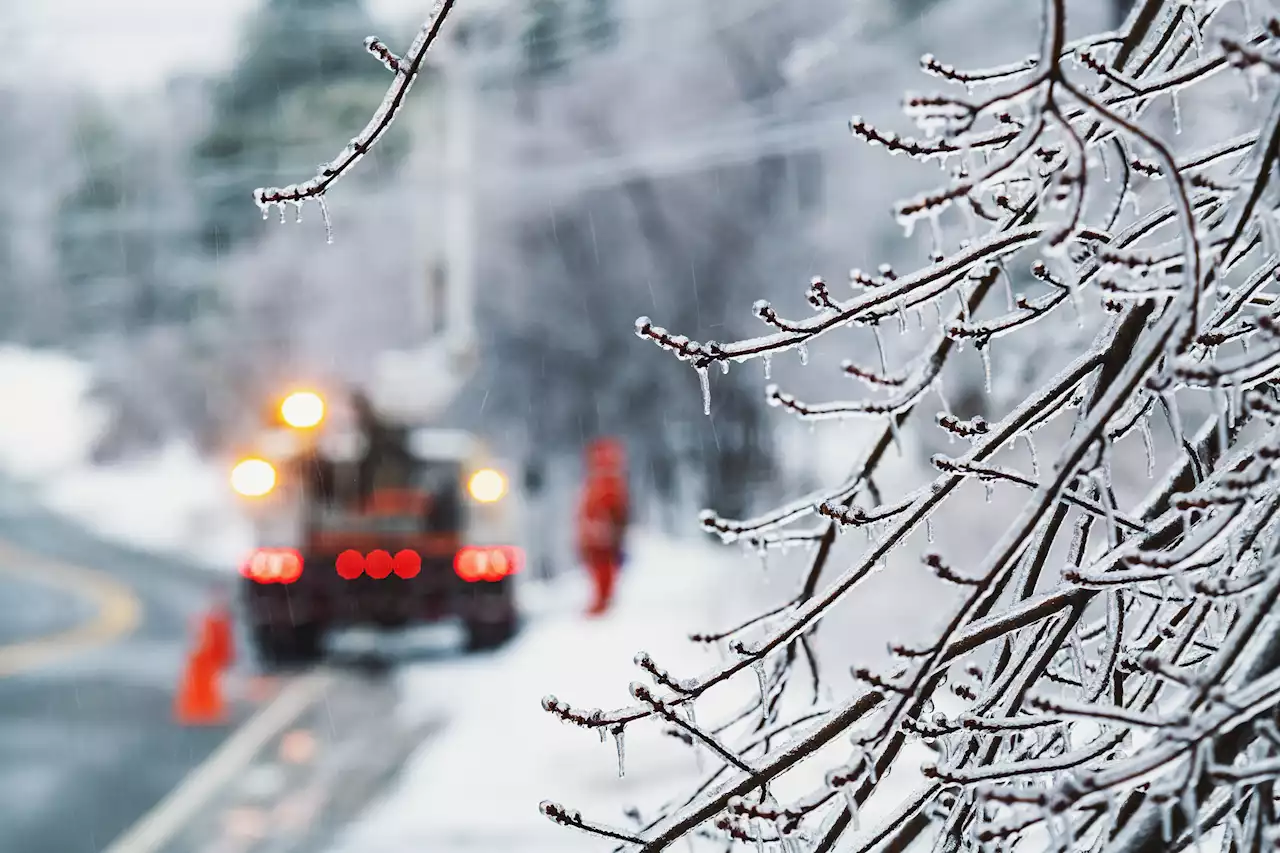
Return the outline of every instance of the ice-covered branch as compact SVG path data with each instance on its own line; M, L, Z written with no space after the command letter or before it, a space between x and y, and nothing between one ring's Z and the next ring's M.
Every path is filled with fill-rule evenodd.
M266 220L272 207L277 208L284 219L286 206L291 205L299 210L306 201L314 199L320 206L325 220L328 240L332 242L332 230L325 196L332 186L359 163L388 131L404 104L412 87L425 67L427 54L438 38L445 21L457 0L436 0L429 17L403 57L397 57L378 39L371 37L365 41L365 49L381 61L394 76L385 96L366 125L336 157L320 166L315 176L302 182L280 187L266 187L255 189L252 195Z

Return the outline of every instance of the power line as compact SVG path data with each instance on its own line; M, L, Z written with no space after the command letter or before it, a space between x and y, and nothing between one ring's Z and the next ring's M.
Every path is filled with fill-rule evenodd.
M845 125L828 117L758 128L751 134L730 133L685 142L684 146L671 146L604 157L585 163L532 170L518 167L504 170L483 169L479 174L478 188L490 191L556 192L568 195L618 185L643 177L669 177L715 167L746 163L761 157L837 150L853 143ZM170 221L160 226L157 217L109 213L87 213L76 216L77 222L84 223L83 233L100 233L121 230L152 230L158 233L189 233L193 228L192 224ZM330 205L339 218L343 209L361 211L361 218L403 220L404 212L378 200L358 199ZM396 184L413 189L415 197L423 190L444 189L450 176L441 171L436 180L404 176L396 179ZM249 182L218 176L218 184L251 186ZM246 192L246 216L257 215ZM34 225L27 226L34 231L45 230ZM96 222L104 223L100 229L92 226ZM24 225L19 223L14 229L23 231ZM79 229L69 226L72 233Z

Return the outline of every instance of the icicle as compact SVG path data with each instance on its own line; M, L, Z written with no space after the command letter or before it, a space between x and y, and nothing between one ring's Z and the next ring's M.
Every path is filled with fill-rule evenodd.
M926 517L925 522L926 537L928 543L934 543L934 535L932 521L932 517Z
M932 389L937 395L943 408L943 414L949 417L952 416L952 410L946 397L943 393L941 379L935 378L932 383Z
M888 371L886 354L880 330L879 325L875 324L872 328L879 357L881 372L887 375Z
M904 457L905 451L901 435L900 426L896 414L890 413L888 419L893 441L900 457Z
M1161 392L1161 398L1164 404L1169 421L1170 428L1176 443L1181 446L1183 442L1183 433L1180 415L1174 394L1170 391Z
M898 303L897 309L899 324L899 334L905 334L908 328L906 312L906 301L905 297Z
M1146 470L1148 479L1154 478L1155 469L1155 455L1153 439L1149 421L1145 416L1140 421L1139 427L1146 454Z
M751 665L757 679L762 703L767 703L767 680L764 662L762 659L756 659Z
M1030 432L1023 432L1022 435L1027 445L1030 457L1032 477L1038 479L1040 474L1038 455L1032 438Z
M613 729L613 731L617 751L618 767L618 774L620 778L625 777L625 756L624 729L621 725Z
M984 340L981 344L976 345L983 363L985 390L988 395L992 392L992 374L990 352L990 342Z
M703 402L703 411L705 416L710 416L711 412L711 396L708 370L704 367L696 368L701 387Z
M1099 157L1104 183L1111 183L1111 169L1109 160L1104 150Z
M983 479L983 483L985 495L985 502L989 504L992 503L994 487L990 480Z
M846 802L846 807L849 812L851 819L851 828L855 833L860 831L859 818L859 809L856 797L856 789L854 785L850 783L846 783L842 787Z
M772 357L771 353L765 353L762 357L764 373L764 377L767 381L771 379L771 371Z
M286 213L286 206L284 202L279 202L276 206L280 224L286 224L287 220Z
M1175 135L1181 135L1182 131L1182 118L1180 104L1180 100L1178 96L1178 92L1176 89L1171 91L1173 126Z
M918 327L921 332L926 331L926 321L925 321L923 309L918 309L914 311L914 313L917 319Z
M1062 834L1062 827L1057 816L1046 806L1044 808L1044 823L1049 842L1049 849L1056 851L1065 849L1065 840Z
M695 765L699 773L704 772L704 753L701 741L696 737L692 737L692 748L694 753ZM695 707L692 699L686 704L687 720L691 728L697 729L697 724Z
M726 376L729 372L730 366L730 362L726 359L721 361L722 374Z
M1229 416L1228 411L1224 410L1219 413L1217 420L1217 429L1219 442L1219 446L1225 453L1225 449L1229 447L1229 431L1228 422Z
M317 202L321 212L322 218L326 231L326 243L331 245L334 242L333 237L333 227L330 212L327 203L326 197L322 194L317 197Z
M939 256L943 255L943 241L942 230L940 224L940 216L936 213L928 217L931 231L932 249L933 256Z
M600 740L601 744L606 743L607 739L608 732L605 727L601 726L598 730Z
M800 361L801 365L808 365L808 352L807 345L801 342L796 348Z

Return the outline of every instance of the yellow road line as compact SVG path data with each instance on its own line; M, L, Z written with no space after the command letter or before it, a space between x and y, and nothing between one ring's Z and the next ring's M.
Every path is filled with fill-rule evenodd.
M133 631L141 621L142 604L130 589L101 572L65 564L37 556L0 541L0 574L64 591L83 599L89 599L96 607L97 612L93 618L75 627L49 635L0 646L0 678L31 670L71 654L102 646Z

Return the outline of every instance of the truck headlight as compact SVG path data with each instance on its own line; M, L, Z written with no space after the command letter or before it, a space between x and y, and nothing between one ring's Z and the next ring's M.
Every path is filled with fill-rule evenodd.
M233 489L239 494L245 497L263 497L274 489L277 479L276 470L268 461L258 458L248 458L237 463L232 470L230 480Z
M507 483L505 477L495 469L486 468L474 472L468 482L468 490L473 499L481 503L493 503L501 499L507 493Z

